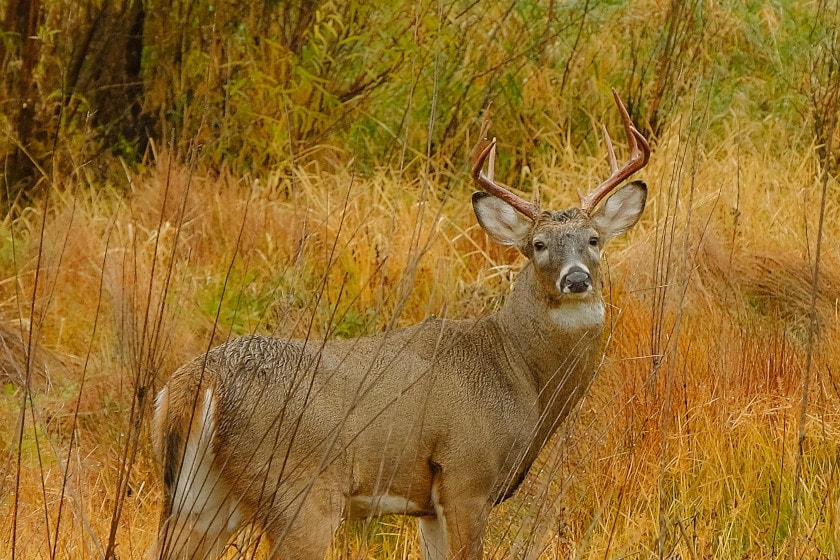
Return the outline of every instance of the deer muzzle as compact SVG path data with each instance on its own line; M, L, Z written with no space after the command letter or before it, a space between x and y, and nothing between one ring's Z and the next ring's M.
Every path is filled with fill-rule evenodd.
M579 267L571 267L561 279L561 292L566 293L581 294L592 290L592 277L587 271Z

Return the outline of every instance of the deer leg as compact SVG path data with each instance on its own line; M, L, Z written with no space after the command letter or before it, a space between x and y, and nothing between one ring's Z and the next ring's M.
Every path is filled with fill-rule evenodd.
M481 560L483 553L483 539L489 508L485 499L468 502L459 502L458 507L444 513L445 525L449 554L448 558L463 560Z
M437 514L433 517L424 517L419 519L420 543L424 560L481 560L483 553L483 536L491 505L487 496L466 495L459 489L448 489L438 477L432 484L432 500Z
M228 495L224 485L219 484L198 493L192 493L182 497L176 494L174 511L168 518L162 520L154 558L165 559L214 559L220 557L230 539L240 526L243 519L242 513Z
M423 560L446 560L448 546L445 520L435 517L422 517L418 519L418 525L420 545Z
M284 509L281 523L269 523L267 531L271 545L270 558L281 560L323 560L326 556L334 534L341 522L343 502L332 488L316 486L310 489L306 496L293 502Z
M424 560L481 560L483 552L483 538L487 517L486 509L482 507L486 500L477 500L473 507L465 507L455 511L445 511L443 516L419 518L418 524L422 556Z

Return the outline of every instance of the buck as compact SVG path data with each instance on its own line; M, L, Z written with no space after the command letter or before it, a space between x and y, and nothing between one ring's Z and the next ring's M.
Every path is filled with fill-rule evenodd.
M505 303L496 314L472 320L428 319L411 327L364 338L323 342L250 336L228 341L178 369L157 396L152 437L163 469L164 503L154 555L160 558L207 558L222 555L229 539L247 523L257 528L269 543L271 558L322 560L342 519L398 514L417 516L423 559L481 559L484 530L491 508L513 494L541 449L586 391L602 355L605 308L599 262L606 242L636 225L646 202L646 185L636 181L616 190L598 210L599 203L629 176L646 165L651 153L647 142L634 126L618 95L613 92L627 135L630 157L620 169L604 128L612 175L581 200L580 208L546 212L494 182L495 140L486 141L487 118L472 157L472 178L486 191L473 194L472 203L479 224L495 242L518 249L528 260Z

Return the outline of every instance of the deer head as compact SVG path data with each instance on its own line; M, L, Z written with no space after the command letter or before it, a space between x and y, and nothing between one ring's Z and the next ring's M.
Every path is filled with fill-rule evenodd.
M496 141L485 139L490 122L486 115L482 125L481 138L472 153L472 177L485 192L475 193L472 198L475 214L482 228L498 243L516 248L532 262L543 293L549 301L557 304L600 296L599 262L605 244L614 237L629 230L639 219L646 201L647 186L639 180L617 190L599 209L597 205L622 182L647 164L650 154L648 142L635 127L617 93L612 91L621 114L628 140L630 158L619 169L611 140L604 127L611 171L611 175L587 195L580 195L581 207L560 211L544 211L540 209L538 195L534 203L529 203L495 182L493 176ZM487 175L482 171L486 162L488 166Z

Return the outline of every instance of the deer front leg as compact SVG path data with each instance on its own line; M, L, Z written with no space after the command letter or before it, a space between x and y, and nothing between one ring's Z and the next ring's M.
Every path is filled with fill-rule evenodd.
M465 496L455 490L445 491L436 480L432 489L432 498L436 512L435 516L420 518L418 524L421 550L424 560L481 560L483 552L483 536L491 505L487 496Z
M419 538L422 556L423 560L446 560L446 555L448 547L448 542L445 521L435 516L431 517L421 517L418 521Z

